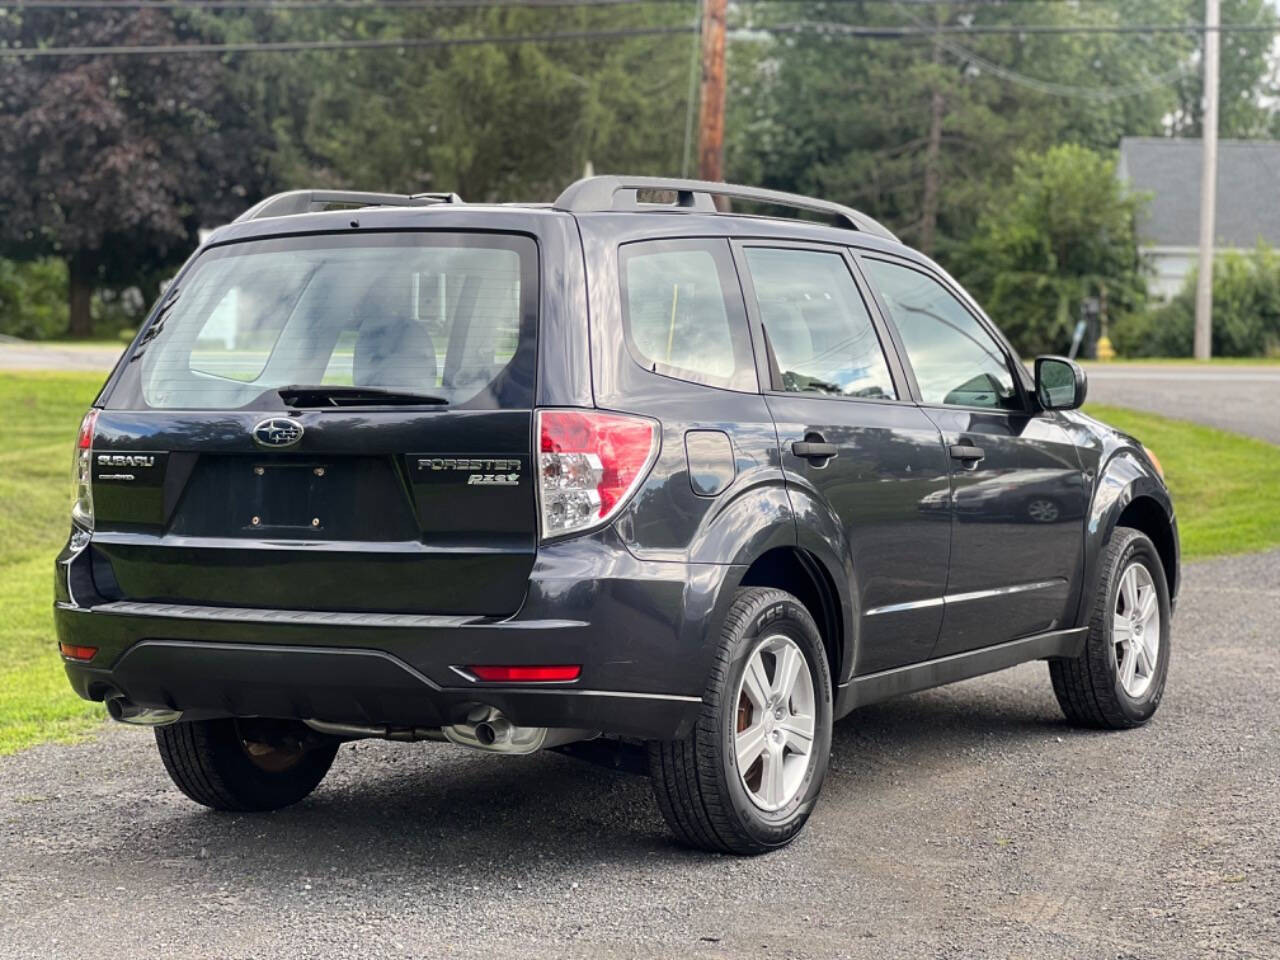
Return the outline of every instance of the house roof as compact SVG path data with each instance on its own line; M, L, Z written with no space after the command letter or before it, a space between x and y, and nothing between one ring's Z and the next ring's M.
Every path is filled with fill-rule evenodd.
M1199 139L1149 138L1126 137L1121 140L1118 174L1136 190L1152 194L1140 230L1144 243L1160 246L1198 246L1202 145ZM1229 140L1219 140L1215 234L1217 247L1251 248L1261 239L1280 247L1280 142Z

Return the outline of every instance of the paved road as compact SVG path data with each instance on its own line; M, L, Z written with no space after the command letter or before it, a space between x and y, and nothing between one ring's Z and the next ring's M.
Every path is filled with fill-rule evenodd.
M0 339L0 371L35 370L99 371L105 376L121 354L125 345L110 347L69 344L44 344L16 343Z
M1143 730L1117 734L1077 731L1063 725L1041 663L862 710L838 725L828 787L805 836L787 851L748 861L698 854L673 846L643 780L550 755L516 759L481 756L441 745L344 747L329 781L298 808L267 816L218 815L189 804L169 786L146 732L112 727L85 745L43 747L0 762L0 957L535 957L1090 958L1280 958L1280 662L1273 625L1280 620L1280 551L1191 567L1178 616L1169 693L1156 720Z
M1249 435L1280 444L1280 366L1215 366L1211 367L1139 365L1093 364L1088 367L1089 401L1144 410L1179 419L1189 420Z

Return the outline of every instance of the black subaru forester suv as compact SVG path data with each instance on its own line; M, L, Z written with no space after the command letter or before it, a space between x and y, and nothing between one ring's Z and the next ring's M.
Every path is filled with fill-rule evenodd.
M597 176L572 185L551 205L466 205L453 196L296 192L269 198L209 237L168 288L83 421L75 454L71 538L57 560L55 623L71 685L120 720L153 725L164 766L183 793L216 810L266 810L297 802L318 785L345 739L440 740L504 754L592 746L645 754L660 808L682 842L711 850L756 854L788 843L812 812L827 766L833 722L863 704L1043 658L1067 719L1099 728L1135 727L1152 717L1164 691L1180 556L1173 508L1156 459L1137 442L1080 413L1086 378L1070 360L1039 358L1033 377L975 302L938 267L859 212L805 197L704 182ZM833 222L721 213L712 196L774 212L787 208Z

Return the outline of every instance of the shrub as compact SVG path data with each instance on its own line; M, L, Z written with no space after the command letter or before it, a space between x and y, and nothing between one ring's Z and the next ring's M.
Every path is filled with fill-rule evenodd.
M67 285L67 270L65 261L53 257L27 262L19 262L0 259L0 333L25 339L45 339L62 334L68 326Z
M1280 352L1280 252L1261 244L1249 253L1229 252L1217 256L1214 263L1212 353L1216 356L1261 356ZM1193 352L1195 304L1197 273L1193 270L1176 298L1139 320L1134 317L1113 332L1113 339L1119 353L1128 356L1190 356Z

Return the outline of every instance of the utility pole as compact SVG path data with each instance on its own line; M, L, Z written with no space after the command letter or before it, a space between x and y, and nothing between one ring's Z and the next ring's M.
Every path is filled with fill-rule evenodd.
M1209 360L1211 353L1213 257L1214 252L1218 139L1220 9L1218 0L1206 0L1204 44L1204 107L1202 125L1202 171L1200 203L1199 260L1194 333L1194 355L1197 360Z
M699 162L699 178L710 181L723 181L723 152L725 103L726 97L725 68L727 10L727 0L704 0L701 27L702 78L701 83L698 150Z

